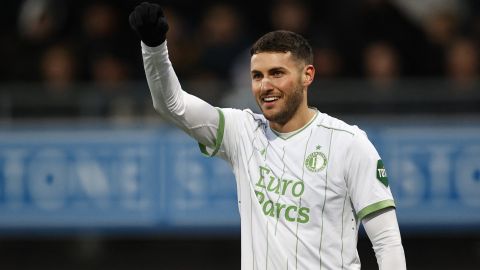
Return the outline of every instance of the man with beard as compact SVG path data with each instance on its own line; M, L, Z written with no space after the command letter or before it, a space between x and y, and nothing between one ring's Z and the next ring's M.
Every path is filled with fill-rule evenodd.
M166 36L168 23L160 7L156 4L142 3L130 15L130 24L140 37L146 75L155 108L163 118L180 128L199 142L201 151L208 156L218 156L230 163L236 177L241 226L242 269L360 269L360 262L356 248L358 229L362 223L372 243L380 269L406 269L404 253L395 212L395 207L383 162L363 131L308 106L307 101L307 90L313 81L315 73L312 48L302 36L288 31L274 31L266 34L256 41L251 50L251 66L252 92L263 114L256 114L251 111L226 108L216 108L182 90L168 56Z

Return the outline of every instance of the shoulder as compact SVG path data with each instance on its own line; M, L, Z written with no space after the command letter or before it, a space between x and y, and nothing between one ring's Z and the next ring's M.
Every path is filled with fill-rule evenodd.
M335 131L337 136L341 136L353 138L360 136L366 136L366 133L357 126L355 125L351 125L339 119L324 113L319 113L318 121L317 119L316 123L317 127L329 130Z
M232 124L238 125L238 124L251 126L258 127L262 126L264 127L268 126L268 122L265 117L261 114L255 113L248 109L243 110L231 108L220 108L225 117L225 123L234 125Z
M349 124L337 118L321 113L320 118L317 122L317 127L320 128L331 131L331 135L332 141L331 141L337 150L344 149L341 151L347 155L364 154L371 153L375 155L378 155L373 145L370 141L365 131L359 128L358 126Z
M366 169L376 165L380 157L375 147L369 139L365 131L364 131L355 125L351 125L339 119L323 114L321 119L318 121L317 126L331 131L331 144L339 160L341 160L347 170L358 170L359 167ZM349 174L353 175L356 173L351 173Z

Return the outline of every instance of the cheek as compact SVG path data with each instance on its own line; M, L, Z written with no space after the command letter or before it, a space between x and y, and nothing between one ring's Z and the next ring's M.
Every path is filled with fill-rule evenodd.
M258 82L252 81L251 85L251 89L254 96L257 96L261 91L260 86Z
M290 92L292 88L293 89L294 89L296 85L295 81L290 79L281 79L277 81L277 85L279 89L283 90L285 92Z

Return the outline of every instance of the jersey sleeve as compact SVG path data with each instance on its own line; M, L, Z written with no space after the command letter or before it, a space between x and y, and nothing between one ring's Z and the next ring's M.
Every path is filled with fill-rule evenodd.
M219 115L216 109L206 102L184 91L176 75L168 55L167 41L156 47L149 47L142 42L141 44L146 78L151 94L154 107L163 119L176 126L181 129L196 140L207 145L215 145L214 139L216 134L218 135L220 122Z
M395 206L392 194L388 182L388 177L382 161L377 151L364 133L356 133L352 142L346 153L347 168L346 177L347 187L358 219L361 220L368 215L382 209Z
M217 156L233 163L236 161L231 158L237 154L237 145L241 140L242 132L245 132L247 127L246 119L247 113L241 110L229 108L218 108L219 118L219 125L213 146L207 146L199 142L200 151L205 155L209 157Z
M198 142L201 153L205 155L206 156L211 157L216 156L222 146L225 129L225 117L223 112L221 108L217 108L219 116L219 122L213 146L207 146L204 144L200 142L199 143Z

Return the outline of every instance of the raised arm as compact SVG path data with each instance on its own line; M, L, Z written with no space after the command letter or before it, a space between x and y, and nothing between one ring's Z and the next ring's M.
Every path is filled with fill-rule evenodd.
M217 130L219 125L219 113L217 109L200 99L183 91L168 56L166 34L169 28L166 18L162 10L159 5L144 2L136 7L129 17L129 21L132 28L140 37L145 71L147 80L153 101L153 105L157 112L166 120L180 128L201 143L205 145L211 146L215 144Z

